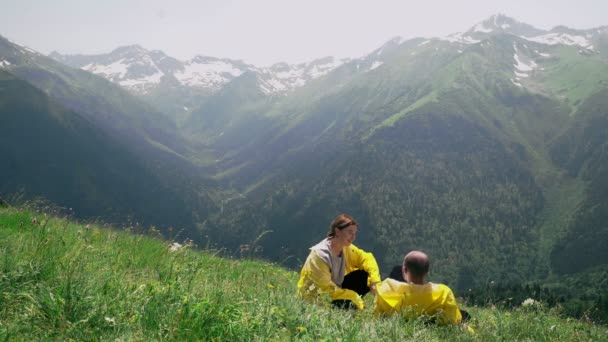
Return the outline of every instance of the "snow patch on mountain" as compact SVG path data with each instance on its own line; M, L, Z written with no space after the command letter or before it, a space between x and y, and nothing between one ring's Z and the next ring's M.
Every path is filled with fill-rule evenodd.
M244 71L234 66L233 64L222 61L199 62L195 59L184 64L184 69L176 72L172 75L182 84L188 86L210 88L218 88L225 84L234 78L240 76Z
M519 87L523 87L521 83L520 83L516 80L511 78L510 81L515 85Z
M0 60L0 68L5 68L11 65L11 63L6 60Z
M444 41L468 44L475 44L480 42L480 40L477 40L463 33L455 33L448 36L437 38Z
M40 55L38 52L30 48L25 46L19 45L20 49L24 52L26 53L30 53Z
M287 84L277 79L269 78L271 79L263 79L260 83L260 89L266 94L271 94L285 91L288 89Z
M491 28L489 28L485 26L485 23L480 23L476 25L475 25L473 29L474 32L478 32L487 33L491 32L494 30Z
M100 75L114 82L118 82L125 77L128 71L128 65L124 63L125 59L124 58L108 65L98 64L94 63L88 64L82 67L82 69L98 75Z
M310 77L314 79L325 75L345 63L349 61L349 59L337 59L331 58L331 61L321 64L314 64L309 72Z
M370 68L369 71L373 70L377 68L383 64L383 62L379 61L375 61Z
M283 80L287 80L291 79L296 81L301 80L305 73L305 69L301 67L297 67L292 69L291 68L285 71L283 71L275 73L275 78Z
M529 63L526 63L521 60L517 53L515 53L514 56L515 63L514 65L515 69L520 70L518 71L526 72L534 70L537 66L537 64L532 60L529 61Z
M159 71L157 73L147 76L139 78L135 78L123 80L118 82L121 86L131 89L136 90L141 92L145 92L151 85L158 84L161 82L161 78L165 75Z
M534 50L534 52L538 54L539 56L547 58L552 56L551 55L547 53L539 52L538 50Z
M302 85L307 81L303 78L305 74L305 67L301 64L291 68L286 64L280 63L267 68L258 69L254 70L260 75L260 89L266 94L281 93Z
M514 73L516 77L516 80L520 80L521 78L525 78L529 77L529 73L538 67L537 62L536 64L534 60L520 56L516 43L513 44L514 52L513 58L515 62L514 65ZM527 62L524 60L526 58Z
M573 35L565 33L552 32L546 34L532 37L528 37L522 36L522 38L526 40L548 45L555 45L560 44L572 46L579 46L586 49L593 50L594 48L590 40L583 36L579 35Z
M304 85L310 81L325 75L349 60L343 59L326 58L321 60L295 65L288 65L284 63L279 63L267 68L254 68L253 70L259 75L260 85L260 89L266 94L284 93Z

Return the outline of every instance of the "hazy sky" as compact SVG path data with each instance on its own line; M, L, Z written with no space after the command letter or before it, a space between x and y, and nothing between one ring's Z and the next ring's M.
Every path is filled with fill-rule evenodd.
M493 14L500 13L542 29L550 29L558 24L580 29L608 25L608 0L434 0L402 1L376 0L367 1L347 0L156 0L0 0L0 35L43 53L56 50L62 53L106 53L121 45L138 44L148 49L159 49L171 56L184 60L200 55L238 59L258 65L267 65L281 61L292 63L308 61L330 55L338 57L358 57L375 49L394 36L407 38L443 36L456 32L462 32Z

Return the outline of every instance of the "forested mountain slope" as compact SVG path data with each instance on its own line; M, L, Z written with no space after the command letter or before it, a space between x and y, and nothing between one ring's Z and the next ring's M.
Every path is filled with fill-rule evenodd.
M559 273L576 273L596 265L606 265L608 258L608 194L608 90L602 90L581 104L577 113L577 120L573 122L563 135L558 138L551 148L551 155L556 163L564 168L571 176L580 178L586 185L583 199L577 208L569 222L567 233L556 244L551 254L552 267Z
M12 88L17 83L29 90L21 92L14 89L4 93L4 113L0 118L5 134L2 139L16 138L5 143L7 160L4 167L2 198L21 191L25 199L42 197L62 206L74 208L80 217L100 217L105 220L133 221L163 227L176 226L185 231L189 237L199 238L194 221L215 207L212 197L218 188L189 159L194 153L179 134L174 124L158 111L107 80L84 71L68 67L38 53L0 37L0 71L10 76ZM50 122L47 133L42 122L47 122L57 112L65 113L72 120L85 124L86 132L79 132L80 126L62 133L63 126ZM16 139L22 132L34 132L35 141ZM46 160L41 169L34 168L36 157ZM39 103L52 103L52 108L40 107ZM36 105L35 110L26 105ZM44 169L51 166L58 169Z
M163 186L157 175L146 168L133 153L97 127L85 117L58 104L32 85L0 69L0 153L2 160L0 171L3 180L0 185L0 193L5 195L19 193L29 198L40 196L57 205L74 208L78 217L101 218L105 221L126 223L129 218L144 223L184 228L192 225L191 216L183 196L173 189Z

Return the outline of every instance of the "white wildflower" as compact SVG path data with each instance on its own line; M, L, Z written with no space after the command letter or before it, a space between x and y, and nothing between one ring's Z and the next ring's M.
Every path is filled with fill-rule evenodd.
M540 304L541 303L531 298L527 298L527 299L523 301L521 305L524 307L527 307L536 306Z
M104 317L105 321L111 325L115 325L116 324L115 319L114 317L106 317L108 316Z
M177 251L183 247L183 245L179 243L175 242L173 244L169 245L169 251L173 252Z

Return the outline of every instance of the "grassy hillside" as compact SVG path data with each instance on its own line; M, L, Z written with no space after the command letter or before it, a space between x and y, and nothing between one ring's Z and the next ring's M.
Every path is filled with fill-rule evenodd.
M292 340L453 340L604 340L608 335L606 328L586 322L560 319L555 312L536 307L506 312L494 309L468 308L474 318L472 325L477 333L472 334L453 327L426 326L418 321L406 321L400 317L374 318L371 313L372 297L366 298L368 307L364 312L347 312L332 310L326 306L303 303L294 296L297 274L274 265L250 260L236 261L217 257L210 251L198 251L188 244L172 252L168 242L131 232L118 231L93 225L82 225L38 212L0 207L0 338L4 340L41 340L46 339L75 340Z

